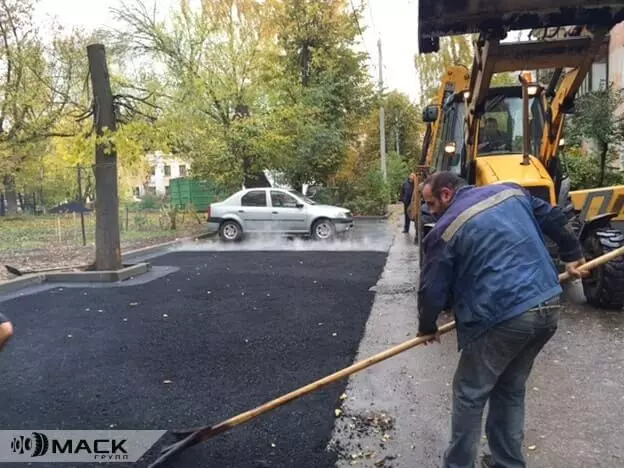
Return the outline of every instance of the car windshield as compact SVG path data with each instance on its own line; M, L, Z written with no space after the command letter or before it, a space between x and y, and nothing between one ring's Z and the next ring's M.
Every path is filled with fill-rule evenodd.
M289 190L290 193L296 196L302 200L306 203L311 205L315 205L317 203L316 202L300 193L300 192L293 190Z

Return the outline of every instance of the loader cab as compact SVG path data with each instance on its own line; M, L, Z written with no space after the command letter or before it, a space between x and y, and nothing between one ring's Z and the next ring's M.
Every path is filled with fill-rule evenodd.
M492 88L489 93L476 137L477 144L473 155L466 155L464 139L465 133L464 119L466 110L465 96L463 92L454 94L448 98L443 108L441 128L438 133L433 157L432 166L437 170L449 170L463 173L467 165L472 159L487 156L517 155L523 153L523 125L522 88L517 86ZM539 158L541 148L541 142L544 126L544 107L539 95L529 98L529 110L531 154Z

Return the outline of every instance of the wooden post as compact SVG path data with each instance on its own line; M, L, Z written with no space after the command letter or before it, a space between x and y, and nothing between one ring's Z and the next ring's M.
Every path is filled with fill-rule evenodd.
M117 156L115 146L110 142L99 141L96 147L95 182L96 196L96 256L95 267L97 271L108 270L119 270L122 266L119 225L119 207L117 173ZM103 137L106 128L111 132L115 132L117 128L105 50L103 44L92 44L87 47L88 60L95 105L94 118L98 137Z

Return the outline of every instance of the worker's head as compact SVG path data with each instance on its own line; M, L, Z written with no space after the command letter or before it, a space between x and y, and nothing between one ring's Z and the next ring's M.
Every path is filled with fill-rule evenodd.
M415 180L416 176L414 173L410 173L408 177L409 182L412 182L412 184Z
M423 185L423 198L428 206L430 213L436 216L442 215L450 205L458 189L465 184L464 180L454 173L447 171L435 173L429 176L425 181Z
M484 129L483 127L483 132L485 136L493 136L497 134L498 132L498 123L496 119L491 117L486 119Z

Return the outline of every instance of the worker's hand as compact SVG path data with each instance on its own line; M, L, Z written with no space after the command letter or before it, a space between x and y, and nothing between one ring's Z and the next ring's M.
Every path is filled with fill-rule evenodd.
M580 259L574 262L567 262L565 265L566 271L570 276L572 278L585 278L589 276L590 272L588 271L579 271L578 268L582 265L586 263L585 257Z
M425 346L435 341L435 342L440 343L440 332L436 331L432 338L423 343ZM416 336L418 337L427 336L431 335L432 334L427 334L419 332L418 332Z

